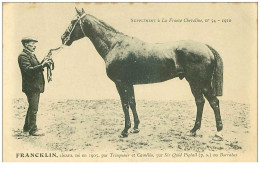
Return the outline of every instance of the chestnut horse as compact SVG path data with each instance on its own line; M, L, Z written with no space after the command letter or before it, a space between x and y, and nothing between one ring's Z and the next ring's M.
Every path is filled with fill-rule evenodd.
M220 113L219 101L216 96L221 96L223 87L223 65L222 60L218 52L208 45L198 42L185 40L181 41L166 43L158 43L154 44L144 42L134 37L123 34L107 24L91 15L85 13L84 9L79 10L76 7L77 15L72 21L61 38L64 45L70 46L73 42L82 38L87 37L91 40L97 51L104 60L106 67L107 76L114 82L119 93L125 118L125 126L120 136L123 137L128 137L128 131L131 126L129 111L129 105L132 111L134 119L134 125L132 133L139 133L138 125L140 123L136 109L136 105L133 85L140 84L158 83L178 77L181 79L184 78L188 81L197 106L197 113L194 127L190 131L190 135L196 135L196 131L200 129L204 105L205 101L204 96L214 111L216 121L217 133L222 131L223 126Z

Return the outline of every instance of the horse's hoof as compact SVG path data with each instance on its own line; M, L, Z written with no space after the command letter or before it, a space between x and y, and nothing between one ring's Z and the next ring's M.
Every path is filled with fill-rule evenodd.
M128 137L128 133L122 132L119 136L119 138L124 138Z
M214 141L223 141L224 140L223 135L221 132L217 132L213 138Z
M141 131L138 129L133 129L129 132L132 133L139 133Z
M195 137L196 135L196 131L192 132L194 131L190 131L186 134L189 136L191 136Z

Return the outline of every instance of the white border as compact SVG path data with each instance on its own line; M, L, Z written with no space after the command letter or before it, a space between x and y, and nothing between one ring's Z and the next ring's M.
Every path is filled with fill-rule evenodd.
M150 179L162 180L167 179L177 179L175 180L190 179L224 180L228 179L232 180L249 179L259 179L260 173L259 163L186 163L0 163L0 173L1 179L28 179L38 179L36 180L47 179L68 179L72 180L77 179L119 179L126 180L130 179L132 180L141 179L145 180ZM189 0L183 1L167 1L163 0L162 2L259 2L257 1L243 1L239 0L235 1L225 1L221 0L215 1L193 1ZM141 1L133 0L129 1L119 0L110 2L154 2L152 1ZM2 160L2 123L0 124L1 136L0 144L1 144L0 155ZM0 63L0 70L1 68L0 78L2 81L2 63ZM87 2L108 2L103 0L97 1L91 0ZM0 1L3 2L27 2L25 1ZM70 1L58 1L48 1L51 2L72 2ZM2 2L1 4L1 20L2 18ZM2 116L2 103L1 105L1 118ZM77 0L77 2L85 2L81 0ZM32 1L35 2L46 2L44 1ZM2 35L2 26L0 29ZM2 95L2 87L0 91ZM1 56L2 54L2 47L1 49ZM258 76L258 83L260 81ZM259 145L259 138L258 143Z

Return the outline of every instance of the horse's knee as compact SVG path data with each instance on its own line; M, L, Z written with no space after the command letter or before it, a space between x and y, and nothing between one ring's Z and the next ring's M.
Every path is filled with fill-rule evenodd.
M136 103L134 99L132 97L131 99L130 97L129 104L131 108L135 108L136 107Z
M134 102L130 102L130 105L131 109L137 108L136 107L136 103Z
M123 102L122 107L124 111L129 109L129 104L128 103L124 103Z

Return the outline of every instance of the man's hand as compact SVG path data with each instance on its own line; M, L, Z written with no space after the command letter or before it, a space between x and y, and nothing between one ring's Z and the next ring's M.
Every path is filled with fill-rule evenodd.
M41 65L43 66L43 68L51 65L52 62L48 59L47 59L43 61Z

